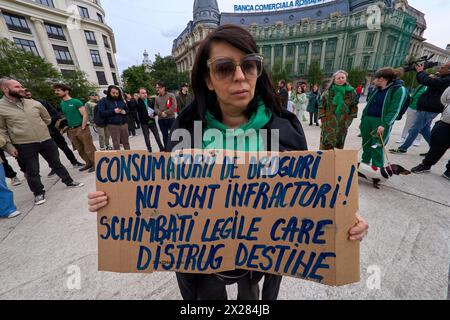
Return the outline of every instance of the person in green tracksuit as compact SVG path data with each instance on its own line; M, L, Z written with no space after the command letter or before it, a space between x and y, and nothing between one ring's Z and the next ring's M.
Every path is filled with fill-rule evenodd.
M380 168L384 167L384 152L383 145L380 139L380 135L383 137L384 145L387 144L394 124L398 117L402 107L407 100L408 95L408 91L403 85L403 81L399 80L398 72L392 68L382 68L376 72L375 79L373 83L377 88L370 96L366 107L363 113L360 129L363 141L363 148L362 163Z

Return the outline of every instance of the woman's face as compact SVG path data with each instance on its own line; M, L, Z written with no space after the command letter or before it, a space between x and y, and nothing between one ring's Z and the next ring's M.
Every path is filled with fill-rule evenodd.
M214 74L214 71L210 67L209 75L206 81L208 88L216 93L220 107L223 113L240 115L244 113L255 95L257 77L247 78L240 67L237 66L233 76L227 79L223 80L218 79ZM247 54L225 42L219 42L212 45L211 55L210 55L209 59L214 59L219 57L230 58L238 65L243 57L247 56Z
M337 85L341 86L346 84L347 80L347 76L345 74L341 73L340 73L336 75L334 83Z
M288 83L287 87L288 91L292 91L293 87L292 83Z

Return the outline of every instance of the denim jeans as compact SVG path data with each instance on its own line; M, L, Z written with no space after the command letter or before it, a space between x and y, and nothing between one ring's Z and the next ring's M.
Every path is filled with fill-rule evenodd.
M159 119L158 123L163 136L163 140L164 146L168 146L170 130L175 121L175 119Z
M6 217L13 213L17 210L13 199L13 192L8 189L5 178L5 173L2 162L1 164L0 162L0 217Z
M420 134L424 137L428 144L430 144L431 136L431 125L433 121L438 115L438 113L434 113L422 111L418 111L416 115L415 121L404 144L399 148L406 151L411 147Z

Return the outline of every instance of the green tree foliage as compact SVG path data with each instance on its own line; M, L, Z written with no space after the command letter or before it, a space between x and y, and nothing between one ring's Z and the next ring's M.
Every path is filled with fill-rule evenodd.
M324 74L320 67L320 63L319 61L315 61L313 62L312 62L309 68L308 75L308 82L311 84L317 84L322 85L324 80Z
M80 71L75 71L71 73L63 75L50 63L46 61L42 58L31 53L17 48L14 43L6 39L0 39L0 77L6 76L13 78L21 82L23 86L27 88L33 93L33 97L37 99L43 99L51 101L56 104L59 98L55 97L52 85L56 83L63 83L73 88L73 96L83 100L87 98L90 92L97 90L95 86L87 81L85 74Z
M155 56L155 60L153 64L152 69L150 73L155 82L162 80L167 86L167 91L177 91L182 83L188 82L188 73L180 73L177 71L176 62L172 56L162 57L159 54Z
M124 83L124 88L126 92L132 93L136 93L139 89L143 87L147 89L149 93L154 94L154 81L151 76L150 73L146 72L145 67L143 66L132 66L125 70L122 76Z
M155 61L149 73L147 72L144 66L133 66L125 70L122 75L125 85L125 91L130 92L137 92L139 88L143 87L147 89L150 94L155 94L155 89L156 82L160 80L164 82L167 86L168 91L177 91L182 83L189 82L189 73L185 72L181 73L177 71L176 63L173 57L170 56L166 57L161 57L159 54L155 56Z
M68 86L72 89L71 94L72 97L76 98L86 103L89 98L89 94L98 90L98 87L91 83L86 80L86 74L79 70L77 70L72 72L64 74L60 81Z
M286 70L282 67L282 63L280 62L276 62L273 67L272 69L271 76L273 81L276 86L280 80L285 80L287 84L289 81L289 75Z
M348 82L355 88L362 84L364 85L366 81L366 76L368 75L368 71L362 68L355 68L348 72L349 74L348 78Z

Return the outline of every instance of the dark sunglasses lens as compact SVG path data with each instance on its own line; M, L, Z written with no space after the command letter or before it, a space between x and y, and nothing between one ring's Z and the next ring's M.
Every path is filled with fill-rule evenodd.
M232 60L228 59L222 59L215 61L213 64L213 70L216 77L221 80L226 79L232 76L235 70L235 66Z
M261 75L262 69L262 63L260 58L258 57L246 57L242 62L242 66L241 64L242 69L246 76L251 77L257 77Z

